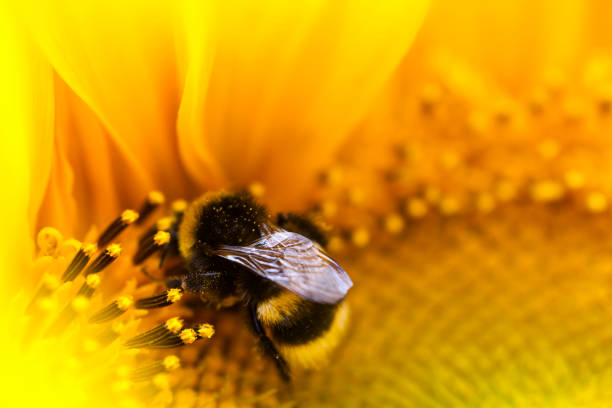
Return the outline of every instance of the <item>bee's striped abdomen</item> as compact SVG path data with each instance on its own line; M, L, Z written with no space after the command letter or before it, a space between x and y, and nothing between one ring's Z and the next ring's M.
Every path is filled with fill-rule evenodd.
M257 309L258 316L270 336L283 356L290 364L313 368L319 366L325 362L329 354L337 345L346 328L348 317L348 308L345 302L334 305L316 303L299 297L288 291L283 291L278 295L270 298L260 303Z

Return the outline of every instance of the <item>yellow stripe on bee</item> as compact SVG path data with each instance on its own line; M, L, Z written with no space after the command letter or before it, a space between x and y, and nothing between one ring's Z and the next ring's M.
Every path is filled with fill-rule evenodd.
M296 311L298 306L301 301L301 298L290 292L284 291L279 295L268 299L257 306L257 313L258 317L263 324L267 326L277 323L292 315Z
M182 256L187 259L190 257L192 249L196 243L196 232L199 222L201 209L213 199L222 195L225 192L208 192L197 199L190 204L185 211L179 229L179 249Z
M326 363L331 352L336 348L348 326L349 314L349 309L348 305L345 301L339 307L330 328L319 337L305 344L295 346L287 345L279 345L280 352L290 365L300 366L306 368L318 368Z

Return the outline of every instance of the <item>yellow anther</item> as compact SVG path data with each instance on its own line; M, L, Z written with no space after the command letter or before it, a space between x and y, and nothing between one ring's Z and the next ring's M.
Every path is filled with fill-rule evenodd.
M90 301L87 297L83 296L78 296L73 299L72 303L71 303L74 310L78 312L82 312L86 310L89 307Z
M355 229L351 235L351 240L354 245L361 248L367 246L370 241L370 235L368 231L364 228L362 227L358 227L360 228Z
M168 290L167 295L167 300L172 303L174 303L178 301L182 298L183 294L182 290L177 288L173 288Z
M417 218L421 218L427 214L428 210L428 206L425 200L418 198L411 198L406 204L406 212L410 217Z
M479 212L486 214L490 213L495 207L495 199L490 193L484 192L479 194L476 200L476 206Z
M159 191L153 191L148 194L147 200L149 203L158 205L164 203L165 199L164 194Z
M121 246L118 244L110 244L106 249L106 253L112 257L115 258L117 258L120 254L122 250Z
M541 142L538 146L538 151L541 156L545 159L551 159L555 157L559 154L560 148L559 144L554 140L548 139Z
M133 302L133 300L132 296L121 296L117 298L116 303L118 309L124 311L128 309L132 306Z
M61 256L65 258L72 258L78 251L81 247L81 242L75 239L71 238L62 242L58 250L58 256Z
M340 184L342 180L343 176L343 172L341 168L336 166L331 168L324 174L324 181L326 185L331 186L336 186Z
M96 274L91 274L86 277L86 285L92 288L96 288L99 286L100 282L101 281L99 276Z
M90 244L87 244L83 249L84 253L88 256L90 257L94 255L97 252L98 248L96 244L94 243Z
M60 280L57 276L50 273L45 273L42 280L44 285L48 288L52 290L53 290L57 289L60 285Z
M40 299L37 303L37 307L41 310L47 312L49 312L57 308L57 303L55 299L51 297L45 297Z
M337 205L334 201L330 200L326 200L322 202L321 207L321 211L324 217L330 218L336 215L338 210L338 206Z
M333 236L329 238L328 247L329 251L334 252L339 252L343 250L345 246L344 240L339 236Z
M169 377L165 374L158 374L154 376L152 381L155 386L160 389L165 390L163 389L168 389L170 386L168 378Z
M180 360L177 356L173 355L168 355L170 356L166 356L163 360L163 364L164 368L168 371L171 371L179 368L180 366Z
M449 171L457 168L461 163L461 158L457 153L449 151L450 152L445 152L441 157L441 164L443 169Z
M607 197L603 193L599 192L592 192L587 195L586 200L586 206L588 210L593 213L601 213L607 210L609 204Z
M158 231L154 236L154 241L157 246L162 246L166 244L170 241L170 233L165 231Z
M188 205L188 203L184 200L180 199L172 202L171 207L172 211L175 212L184 212L186 209Z
M444 215L448 216L457 214L461 209L461 205L458 199L454 197L450 196L445 196L440 202L439 206L440 212Z
M173 220L171 217L166 217L159 219L156 223L156 228L161 231L167 231L171 228Z
M112 390L115 392L124 392L129 391L132 385L132 382L128 380L119 380L121 381L117 381L112 384Z
M191 344L197 340L197 335L194 329L185 329L180 332L179 336L184 344Z
M214 327L210 324L206 323L202 324L198 327L198 335L201 337L211 338L214 335L215 331Z
M562 198L565 192L564 186L559 182L548 180L544 180L546 181L541 181L532 186L531 191L531 196L534 201L539 202L552 202L558 200Z
M575 171L566 172L564 177L565 183L568 188L572 190L576 190L582 188L585 183L585 178L582 172Z
M111 328L112 331L118 334L122 333L125 329L125 323L124 323L120 321L116 321L112 323Z
M183 324L184 324L183 320L178 317L175 317L168 319L165 324L167 329L171 332L176 334L177 333L183 328Z
M55 229L50 227L46 227L41 229L37 236L37 244L41 252L41 255L54 255L56 251L61 244L63 238L61 233Z
M365 200L366 196L365 192L362 188L358 187L353 187L348 190L347 195L348 202L352 205L357 206L359 206L363 204Z
M248 188L250 193L256 198L262 198L265 193L265 187L262 183L258 182L254 182Z
M137 220L139 216L138 212L129 209L124 211L121 215L121 219L124 224L131 224Z
M392 234L396 234L400 233L403 229L405 224L403 218L398 214L393 213L386 216L384 220L384 227L386 231Z

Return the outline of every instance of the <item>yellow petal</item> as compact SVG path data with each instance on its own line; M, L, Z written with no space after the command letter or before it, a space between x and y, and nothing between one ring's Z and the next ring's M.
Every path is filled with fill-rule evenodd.
M139 185L131 186L135 191L146 192L155 185L163 185L169 194L177 195L184 192L184 184L175 182L183 174L181 164L175 159L176 151L174 123L178 104L172 11L167 4L153 2L61 2L24 4L21 9L22 17L60 76L97 115L112 137L116 149L131 162L130 166Z
M269 199L283 206L300 204L315 173L324 166L364 113L408 48L422 20L428 1L371 3L366 1L338 2L313 1L304 3L270 2L265 8L259 3L219 3L213 8L186 7L182 14L189 21L207 21L206 16L214 15L214 26L203 35L202 25L186 24L186 48L184 53L187 78L178 126L181 152L191 175L201 184L214 183L225 180L235 184L246 184L258 179L268 186ZM219 163L212 163L211 157L215 157Z

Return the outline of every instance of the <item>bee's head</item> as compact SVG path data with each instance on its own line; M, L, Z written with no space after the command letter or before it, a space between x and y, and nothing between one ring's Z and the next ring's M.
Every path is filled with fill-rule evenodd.
M259 226L267 220L268 216L265 208L256 202L250 194L246 192L232 193L223 192L206 194L191 204L183 217L179 232L179 247L183 256L188 259L195 248L206 246L214 247L220 245L245 245L259 238L260 234Z

